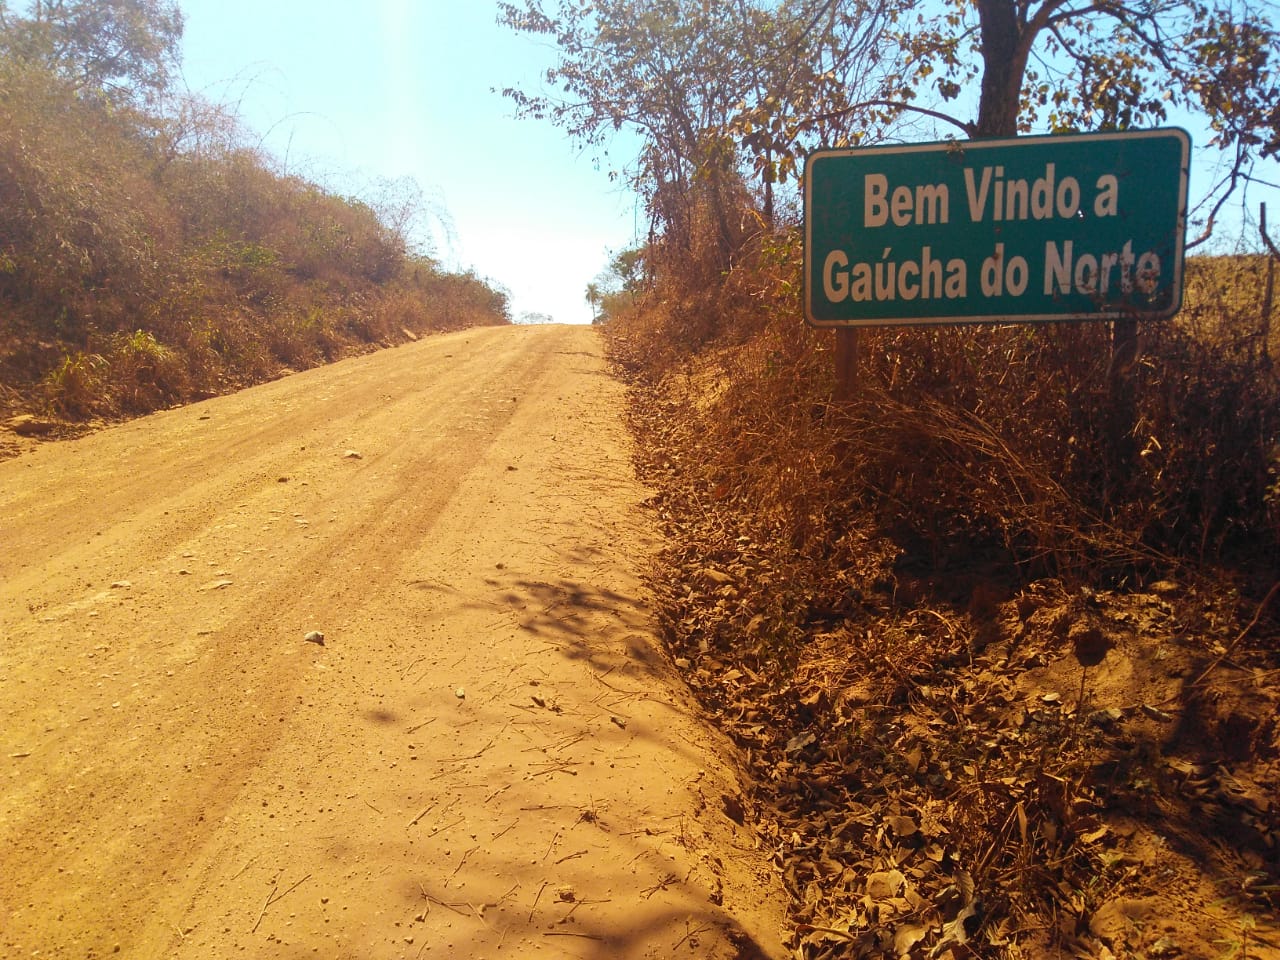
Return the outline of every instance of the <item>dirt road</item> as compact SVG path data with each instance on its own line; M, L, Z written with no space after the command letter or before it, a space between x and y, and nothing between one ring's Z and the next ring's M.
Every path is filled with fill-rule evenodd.
M519 327L460 332L285 378L259 388L158 415L0 463L0 956L9 957L751 957L778 954L783 903L747 833L725 815L737 790L719 739L699 724L652 638L637 573L653 546L618 416L622 390L608 375L591 328Z

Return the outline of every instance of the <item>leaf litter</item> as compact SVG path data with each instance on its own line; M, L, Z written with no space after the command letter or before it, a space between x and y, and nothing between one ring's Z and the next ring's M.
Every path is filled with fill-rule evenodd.
M658 615L670 656L706 710L734 740L751 775L747 795L737 801L791 897L789 950L799 960L836 957L1226 956L1280 959L1280 709L1276 610L1250 610L1230 584L1161 581L1144 588L1101 592L1049 579L941 600L946 589L918 590L902 566L902 547L850 525L839 568L778 538L770 517L711 473L694 378L669 377L660 384L633 384L631 415L641 476L656 490L649 502L669 539L651 574ZM1125 906L1148 899L1157 908L1134 913Z

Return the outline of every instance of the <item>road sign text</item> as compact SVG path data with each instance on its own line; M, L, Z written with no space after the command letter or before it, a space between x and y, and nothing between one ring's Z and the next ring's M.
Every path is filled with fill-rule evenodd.
M809 321L821 325L851 325L1168 316L1180 305L1188 140L1181 130L1109 134L818 152L806 168L806 305Z

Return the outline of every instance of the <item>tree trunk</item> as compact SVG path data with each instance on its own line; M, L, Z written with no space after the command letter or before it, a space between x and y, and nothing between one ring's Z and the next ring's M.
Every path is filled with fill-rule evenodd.
M1019 54L1021 27L1013 0L977 0L981 28L983 67L979 112L974 139L1016 137L1022 78L1025 67L1025 57Z

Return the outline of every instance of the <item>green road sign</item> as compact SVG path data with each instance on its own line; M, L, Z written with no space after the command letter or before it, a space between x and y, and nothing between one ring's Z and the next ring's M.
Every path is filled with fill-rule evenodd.
M817 151L808 157L805 174L805 301L807 321L819 327L1171 317L1181 305L1190 140L1180 128L1153 131L937 143L895 147Z

